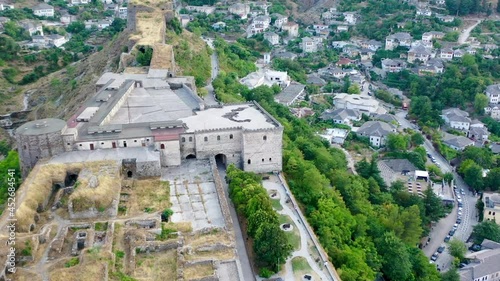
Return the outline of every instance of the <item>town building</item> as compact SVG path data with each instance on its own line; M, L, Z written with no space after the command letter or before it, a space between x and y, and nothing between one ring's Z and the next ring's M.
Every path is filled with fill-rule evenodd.
M398 47L411 47L411 44L413 39L411 35L409 33L405 32L397 32L399 33L392 34L386 37L386 44L385 49L388 50L392 50Z
M318 50L318 46L317 42L313 39L309 37L304 37L303 39L302 37L301 47L303 52L306 53L310 53L315 52Z
M269 16L265 15L261 15L259 16L258 16L253 19L253 23L257 25L262 25L264 29L268 29L270 25L271 22L271 18Z
M212 28L215 30L219 30L224 28L226 27L226 23L224 22L223 22L219 21L221 22L217 22L213 24L212 23Z
M384 122L376 121L366 121L356 132L357 135L367 137L370 139L370 144L375 147L380 147L385 146L387 140L387 136L392 133L396 133L396 128L390 124Z
M374 113L378 113L382 114L387 112L383 107L381 107L378 101L372 97L367 95L352 95L345 93L340 93L335 95L333 101L336 109L342 108L345 109L355 109L363 113L369 114Z
M204 13L208 15L214 13L216 7L205 5L201 6L186 6L185 9L192 12Z
M463 136L459 136L447 133L444 133L443 139L442 140L443 144L444 144L455 150L459 151L463 151L466 147L474 145L474 141L473 141L468 138Z
M273 24L276 28L281 29L283 25L287 23L288 21L288 17L285 16L280 14L275 14L271 15L275 18L274 24Z
M9 9L14 9L14 5L6 3L2 1L0 1L0 11L11 10Z
M290 84L277 95L274 97L275 101L284 105L289 106L295 103L295 102L303 97L305 93L305 85L302 84L297 82L291 82Z
M500 224L500 194L496 193L484 193L483 195L484 209L483 214L483 218L484 222L489 220L494 221L498 224Z
M145 74L115 73L104 73L96 83L96 95L87 102L67 121L50 118L28 122L16 129L16 138L24 177L39 160L55 157L84 157L94 159L104 150L117 150L116 155L126 155L127 159L123 159L124 174L129 177L144 176L160 176L160 167L179 166L184 159L194 158L205 159L213 156L222 160L224 164L234 164L247 171L262 173L282 170L282 141L283 127L256 102L221 106L205 107L204 103L191 88L194 83L193 77L170 77L168 69L151 69Z
M191 16L187 14L179 14L178 17L180 23L183 28L185 28L191 20Z
M485 93L489 100L489 103L492 104L499 104L500 102L500 84L492 84L494 85L490 85L486 88Z
M430 59L432 52L425 47L421 45L419 45L412 47L408 52L407 60L409 63L413 63L418 60L420 62L426 63L424 62L426 62Z
M352 12L345 12L343 13L344 17L344 22L348 24L349 25L355 25L357 21L357 17L356 13Z
M23 20L19 22L20 26L28 32L30 36L37 35L44 35L43 30L43 26L41 23L30 20Z
M299 27L297 23L291 22L290 21L284 24L283 23L282 29L283 31L287 31L289 37L294 38L298 36L298 33Z
M119 8L118 6L117 12L117 16L122 19L127 19L128 15L128 7L126 7L120 6Z
M398 59L390 59L386 58L388 59L383 59L381 63L382 67L382 71L383 70L387 72L399 72L404 69L406 68L406 62L403 61Z
M449 48L442 48L440 51L439 58L449 60L453 59L454 52L453 49Z
M331 144L337 144L342 145L347 137L349 133L349 130L337 128L330 128L326 130L322 133L318 135L325 139Z
M418 7L416 11L416 15L419 16L423 16L428 17L432 16L432 11L427 7Z
M338 109L330 110L326 110L321 114L320 118L325 121L333 121L333 123L338 124L351 125L353 120L354 121L360 121L362 116L361 112L356 109L336 108Z
M280 39L279 35L273 32L265 32L264 35L264 39L268 41L271 45L278 45L280 43Z
M32 8L33 12L35 16L46 17L54 17L54 10L53 6L49 5L45 3L40 3Z
M250 5L249 5L245 3L235 3L228 8L229 13L239 16L243 20L248 18L248 14L250 13Z
M431 31L430 32L426 32L422 34L422 41L427 47L428 45L432 46L433 40L436 39L441 39L443 38L445 34L443 32Z
M464 111L457 108L450 108L442 111L442 115L441 115L446 124L450 127L454 129L465 130L469 130L470 124L471 124L471 120L468 113Z
M497 244L490 249L483 250L466 255L466 257L469 262L468 264L459 270L460 277L460 281L500 281L500 263L498 262L500 259L500 249ZM485 240L482 245L488 242ZM483 247L487 249L487 246Z
M89 0L68 0L69 4L68 6L72 6L85 5L89 3Z
M284 72L267 69L260 69L257 71L249 74L245 77L239 81L246 86L251 89L264 85L270 86L277 85L282 88L286 88L291 82L287 72Z
M362 47L370 50L375 51L382 47L382 42L374 40L370 40L368 41L363 41L361 44Z

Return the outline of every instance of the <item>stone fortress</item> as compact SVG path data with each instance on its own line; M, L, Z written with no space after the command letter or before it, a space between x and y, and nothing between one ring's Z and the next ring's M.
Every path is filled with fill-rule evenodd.
M40 159L55 157L79 162L86 159L98 160L100 154L107 160L122 160L128 177L159 176L161 167L176 166L181 164L182 159L191 158L207 159L213 155L225 164L234 164L247 171L262 173L282 170L282 126L257 103L251 103L206 107L189 84L190 79L182 77L168 77L168 71L151 70L144 74L114 73L104 73L96 84L97 93L66 122L52 118L28 122L16 130L16 137L24 176L28 173ZM98 150L116 150L116 153L99 153Z
M161 167L178 166L186 158L208 159L212 155L225 164L233 164L247 171L262 173L282 170L282 137L283 127L257 103L250 103L207 107L197 94L193 77L176 77L176 67L172 45L165 44L165 24L174 16L173 1L155 0L147 5L139 0L129 2L127 29L134 31L129 38L129 52L120 54L119 73L104 73L96 83L96 94L85 103L67 122L57 119L36 120L24 124L15 131L24 178L40 159L54 158L63 163L108 160L122 161L122 172L130 177L160 176ZM130 66L136 54L148 47L154 49L149 69Z

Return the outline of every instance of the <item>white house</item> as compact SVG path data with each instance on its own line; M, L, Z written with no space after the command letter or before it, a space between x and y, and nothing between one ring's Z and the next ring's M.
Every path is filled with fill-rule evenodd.
M30 36L34 36L32 35L38 34L43 36L43 26L41 23L29 20L24 20L20 21L20 26L28 32Z
M441 39L443 38L445 34L443 32L431 31L430 32L426 32L422 34L422 42L426 45L432 45L432 40L435 39Z
M294 38L298 36L298 32L299 28L298 24L293 22L288 22L284 24L283 23L282 29L283 31L287 31L288 32L288 36Z
M417 16L425 16L429 17L432 16L432 12L429 8L425 7L423 8L417 8L416 13Z
M375 147L380 147L385 145L387 140L387 136L392 133L396 133L396 128L393 126L391 124L379 121L366 121L356 132L357 135L367 137L370 139L370 144Z
M388 59L383 59L381 63L382 65L382 69L387 72L399 72L404 69L406 68L406 62L403 61L398 59L390 59L386 58Z
M273 32L267 32L265 33L264 34L264 39L268 41L271 45L275 45L279 44L280 37L279 36L279 35Z
M438 56L442 59L450 60L453 59L454 52L453 49L449 48L444 48L440 50L440 55Z
M40 3L32 8L34 15L36 16L53 17L54 15L54 10L53 6L49 5L45 3Z
M348 24L351 25L355 25L357 21L356 13L352 12L345 12L343 13L344 17L344 21Z
M303 52L308 53L316 52L317 50L317 42L313 39L309 37L303 37L302 40L301 45Z
M228 8L228 11L232 14L239 16L242 20L247 19L248 15L250 12L250 7L248 4L240 3L235 3Z
M128 8L126 7L121 6L119 7L118 8L118 17L122 19L127 19L128 15Z
M450 108L442 111L442 115L441 115L446 124L450 126L451 128L463 130L469 130L470 124L471 124L471 120L468 113L457 108Z
M85 5L89 3L89 0L69 0L69 4L71 4L67 6L84 5Z
M273 14L274 18L275 16L274 26L278 28L282 28L282 26L288 22L288 17L284 16L280 14Z
M260 15L262 16L258 16L253 19L253 23L256 25L263 25L264 29L268 29L271 22L271 18L270 17L265 15Z
M411 47L411 44L413 39L411 35L409 33L405 32L397 32L399 33L392 34L386 37L386 44L385 49L388 50L392 50L400 46L405 47Z
M458 136L447 133L444 133L443 139L442 142L446 145L455 150L459 151L463 151L466 147L474 145L474 141L473 141L466 137L462 136Z
M351 125L352 121L357 121L361 120L362 114L356 109L352 109L338 108L334 110L326 110L322 113L320 117L322 120L329 121L333 121L333 123L338 124Z
M413 47L408 51L407 60L410 64L418 60L425 63L426 62L430 59L432 52L420 44L417 46Z
M485 93L489 100L489 103L494 104L499 104L500 102L500 84L495 84L487 87Z
M283 88L288 87L291 82L287 72L276 71L268 69L260 69L257 71L249 74L245 77L240 80L241 83L252 89L262 85L272 86L274 85L278 85Z
M13 9L14 9L14 5L5 3L4 2L0 2L0 11L8 10Z
M185 9L189 10L187 11L192 11L200 13L204 13L208 15L214 13L216 7L204 5L202 6L186 6Z
M372 97L367 95L352 95L345 93L340 93L335 95L333 101L336 108L355 109L363 113L386 113L386 110L380 106L379 102Z

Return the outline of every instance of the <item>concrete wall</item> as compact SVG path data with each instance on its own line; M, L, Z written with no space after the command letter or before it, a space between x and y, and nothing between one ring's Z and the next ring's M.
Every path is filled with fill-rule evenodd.
M28 173L34 166L39 159L48 158L61 153L65 151L63 140L60 132L56 132L52 133L35 135L24 135L21 133L16 135L17 143L21 162L21 166L23 173L23 177L28 175Z
M282 138L283 128L277 128L275 129L265 130L245 131L243 138L243 170L259 173L263 173L275 171L281 171L282 167Z

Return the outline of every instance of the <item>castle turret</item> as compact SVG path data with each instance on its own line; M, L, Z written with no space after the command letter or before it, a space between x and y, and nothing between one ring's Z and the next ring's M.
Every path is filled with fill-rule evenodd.
M59 154L65 151L62 137L62 133L66 126L66 122L60 119L49 118L27 122L17 129L15 134L19 153L23 177L27 176L30 170L34 167L38 160L51 157Z

